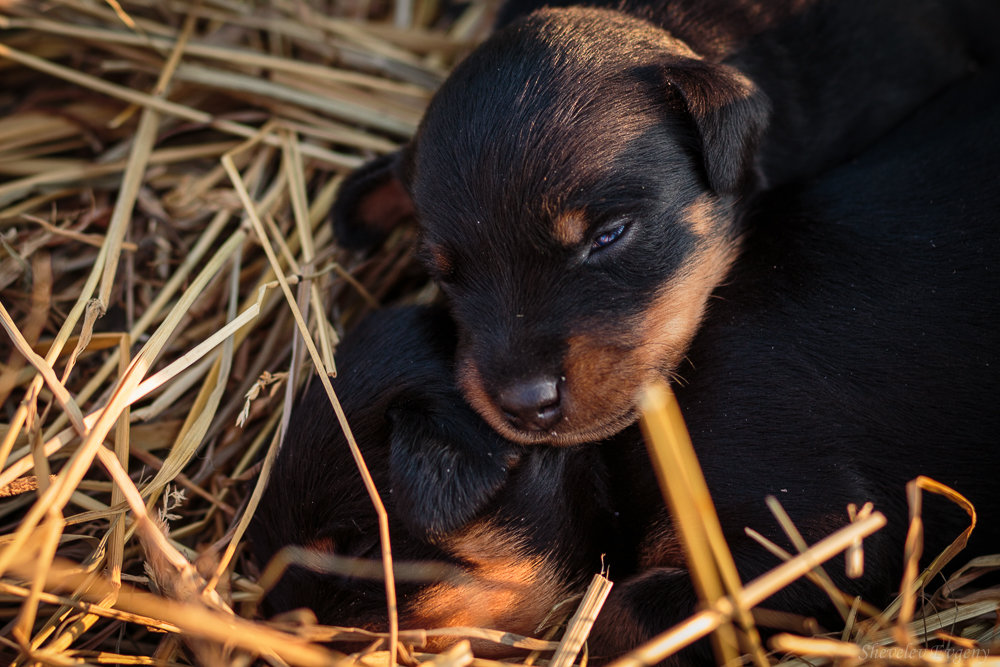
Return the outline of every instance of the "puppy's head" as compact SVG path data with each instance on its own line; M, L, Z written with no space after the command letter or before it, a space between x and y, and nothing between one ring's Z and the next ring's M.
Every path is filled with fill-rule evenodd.
M735 219L740 198L756 186L755 149L767 121L767 102L749 81L731 68L701 60L682 43L649 24L605 9L544 9L498 32L460 65L432 101L416 138L402 153L381 159L345 184L333 216L341 241L347 242L412 217L419 221L425 263L447 293L460 333L457 372L465 397L497 431L516 442L568 444L603 438L633 420L634 395L646 380L669 373L678 365L700 321L709 295L734 260L739 232Z

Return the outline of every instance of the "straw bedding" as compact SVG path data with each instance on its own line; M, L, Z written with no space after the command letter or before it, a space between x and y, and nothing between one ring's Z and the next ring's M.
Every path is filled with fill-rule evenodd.
M58 0L43 3L0 0L0 322L0 571L0 662L18 664L248 664L262 654L271 664L315 665L341 662L335 650L338 629L268 625L255 618L261 572L245 558L242 537L294 397L313 370L333 371L337 336L377 303L430 301L436 293L412 262L412 232L398 232L374 258L352 256L334 247L325 216L341 176L367 158L391 149L412 132L431 93L457 59L488 30L495 2L443 5L435 0L403 0L391 7L378 0L275 0L264 4L230 0ZM856 660L873 656L847 640L875 637L881 644L954 626L955 614L907 626L914 613L910 594L878 624L856 625L839 640L783 637L777 652ZM553 662L568 665L585 633L587 614L578 614ZM977 639L955 639L953 646L988 646L997 634L988 620L967 623ZM994 609L997 593L986 590L959 609L973 620ZM431 659L440 664L468 664L473 658L466 643ZM650 429L668 453L676 438ZM719 593L733 591L721 566ZM419 649L419 632L399 636ZM601 586L585 604L599 606ZM724 627L733 610L715 618Z

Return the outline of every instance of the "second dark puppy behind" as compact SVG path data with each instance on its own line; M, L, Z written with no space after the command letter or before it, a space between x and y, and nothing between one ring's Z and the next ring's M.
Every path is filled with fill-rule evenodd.
M845 579L842 557L826 568L841 588L881 606L898 590L907 522L904 483L918 475L928 475L966 495L978 511L978 525L962 563L974 555L1000 552L1000 502L991 473L1000 463L1000 412L994 408L1000 395L1000 149L1000 75L994 71L980 73L932 103L860 157L807 186L773 191L752 213L755 222L729 284L716 290L717 300L694 341L675 390L743 581L774 568L775 560L742 532L749 525L793 552L760 500L767 494L777 497L810 544L846 523L845 505L871 500L889 519L889 526L865 541L866 576L856 582ZM648 459L624 433L603 446L624 443L609 460L626 543L637 544L634 578L617 582L592 637L599 656L614 656L679 621L694 609L694 594L668 513L659 505L660 491L647 473ZM969 524L967 514L952 503L924 494L925 561L938 554ZM817 616L832 630L841 626L824 594L801 582L766 601L763 606Z
M518 442L571 444L605 437L634 421L635 392L649 379L666 378L678 367L701 321L712 290L724 281L739 250L747 199L763 187L803 178L857 153L915 109L969 72L982 33L1000 29L994 0L661 0L583 3L525 13L545 3L525 2L507 6L509 22L460 64L433 98L416 136L404 150L366 166L343 183L332 217L343 244L371 242L397 223L416 217L426 266L443 287L460 330L458 377L466 399L497 431Z

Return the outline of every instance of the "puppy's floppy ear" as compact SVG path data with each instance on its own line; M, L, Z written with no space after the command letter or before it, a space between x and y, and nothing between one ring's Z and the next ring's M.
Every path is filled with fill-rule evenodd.
M736 69L726 65L695 59L683 58L668 65L664 70L665 79L679 94L700 135L705 169L711 186L718 194L739 194L749 188L762 185L756 160L757 148L768 125L770 114L770 102L764 93L749 79Z
M457 393L444 409L435 409L424 404L411 404L390 409L388 414L391 432L389 466L396 510L409 528L421 537L434 539L463 526L479 513L505 484L511 467L515 465L521 450L519 446L500 437L471 410L463 405Z
M392 230L413 220L415 216L413 203L404 182L404 176L407 151L405 147L394 152L379 157L363 165L346 177L339 189L331 211L331 216L335 235L340 245L352 249L370 249L382 243Z

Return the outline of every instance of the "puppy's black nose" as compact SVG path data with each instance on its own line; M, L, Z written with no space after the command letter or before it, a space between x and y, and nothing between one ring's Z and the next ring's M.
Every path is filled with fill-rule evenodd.
M498 395L498 403L505 416L515 427L526 430L539 431L548 430L562 419L559 385L557 378L541 376L520 381L500 391Z

